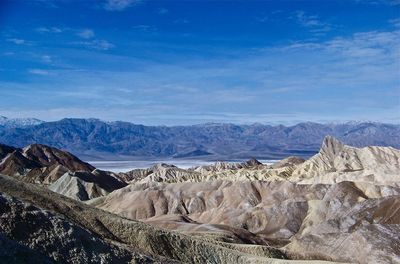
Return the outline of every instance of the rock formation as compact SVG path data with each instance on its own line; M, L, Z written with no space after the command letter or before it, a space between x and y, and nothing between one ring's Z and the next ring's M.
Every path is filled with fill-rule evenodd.
M127 218L139 220L161 227L200 236L210 233L230 240L245 243L268 245L281 248L292 258L307 259L322 259L343 262L372 263L394 263L400 260L400 249L397 245L400 228L400 187L381 186L364 183L343 182L331 185L301 185L285 181L269 182L235 182L213 181L214 182L166 184L157 183L137 185L130 185L93 201L93 205ZM354 254L354 248L360 249ZM346 243L340 244L343 239Z
M110 175L110 173L98 170L96 170L91 173L82 171L76 172L68 172L66 173L56 181L49 186L48 188L53 191L64 195L74 199L84 201L106 195L115 190L123 187L127 185L126 183L117 178Z
M0 145L0 152L3 157L0 163L0 173L18 178L24 181L36 183L48 186L52 190L72 198L80 200L87 200L108 194L114 190L126 186L126 183L116 174L95 169L92 165L82 161L70 153L44 145L34 144L21 149Z
M14 178L0 175L0 244L8 251L0 250L0 259L20 263L32 263L33 257L37 257L34 261L45 263L116 263L238 263L288 263L283 253L279 250L265 246L257 245L250 246L216 241L208 237L190 236L157 228L134 220L129 220L82 203L50 191L42 187L20 181ZM290 263L308 263L310 261L291 261ZM312 263L329 263L331 262L313 261Z
M328 136L324 139L320 152L296 168L293 172L291 178L294 181L301 181L305 183L330 183L346 181L369 182L379 184L395 184L399 183L400 179L399 173L400 169L400 151L390 147L372 147L356 148L345 145L332 137Z
M97 170L68 153L40 145L30 146L23 149L0 146L0 153L3 157L0 166L0 171L13 177L0 176L0 243L7 251L0 251L0 259L23 262L27 255L34 256L43 263L61 262L104 263L180 262L191 263L303 263L329 261L352 263L400 263L400 151L390 147L370 147L358 148L345 145L329 135L324 140L318 153L306 161L297 157L289 157L271 165L262 164L254 159L240 163L218 162L212 165L188 169L181 169L173 165L159 164L147 169L139 169L124 173L115 173Z
M2 145L1 147L2 151L1 152L5 154L0 163L0 173L7 175L21 177L26 181L49 184L55 181L65 173L68 171L81 171L90 172L94 170L95 168L89 164L80 160L73 155L67 152L43 145L37 144L33 144L22 149L18 149Z

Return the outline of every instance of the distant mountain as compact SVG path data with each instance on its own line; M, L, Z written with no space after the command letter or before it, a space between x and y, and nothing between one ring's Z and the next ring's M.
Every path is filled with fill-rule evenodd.
M23 127L32 126L44 123L44 121L38 119L32 118L12 118L12 119L2 116L0 116L0 126L2 126L10 128L14 128Z
M48 122L27 126L0 126L0 143L20 147L35 143L40 143L67 150L81 157L99 158L112 155L124 155L146 157L175 157L217 159L243 159L252 157L264 159L277 159L293 155L297 156L308 157L318 152L320 144L326 135L332 135L347 144L357 147L377 145L400 148L400 125L365 122L361 123L355 122L339 124L323 124L308 122L290 126L279 125L275 126L258 124L248 125L222 124L207 124L201 125L168 127L164 126L150 126L138 125L126 122L105 122L95 119L63 119L55 122Z

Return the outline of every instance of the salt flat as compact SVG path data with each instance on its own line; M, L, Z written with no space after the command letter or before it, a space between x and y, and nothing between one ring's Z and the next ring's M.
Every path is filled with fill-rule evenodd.
M173 164L180 168L187 169L193 167L211 165L215 163L215 161L206 160L188 159L157 159L153 160L147 159L149 160L114 160L92 161L86 161L90 164L97 168L102 170L116 172L127 172L136 169L143 169L151 167L157 164L163 163L168 164ZM273 164L277 160L258 160L266 165ZM239 159L235 160L223 160L226 162L242 162L247 161L244 159Z

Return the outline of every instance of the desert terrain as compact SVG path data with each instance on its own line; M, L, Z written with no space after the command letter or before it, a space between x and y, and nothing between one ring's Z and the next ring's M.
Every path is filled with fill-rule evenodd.
M170 164L157 164L149 168L117 173L99 170L69 153L43 145L33 144L21 149L4 145L1 146L0 180L1 204L0 230L2 247L1 258L13 262L28 263L33 255L41 263L210 263L396 263L400 262L400 178L400 151L391 147L351 147L328 135L323 141L319 152L307 160L292 156L268 166L254 159L238 163L221 162L184 169Z

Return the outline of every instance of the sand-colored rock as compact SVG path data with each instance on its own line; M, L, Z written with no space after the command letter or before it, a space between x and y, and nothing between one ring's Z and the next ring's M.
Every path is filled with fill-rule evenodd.
M317 201L315 200L309 201L309 208L307 214L299 231L288 245L285 247L292 257L305 258L314 258L333 259L337 261L345 261L354 260L360 263L400 263L400 196L398 195L373 199L369 199L360 191L358 195L354 190L355 186L347 186L347 188L334 188L325 195L324 199Z
M298 182L311 183L332 183L344 181L348 181L367 182L379 184L390 184L395 185L400 182L400 151L390 147L371 147L357 148L348 146L343 144L333 137L327 136L324 140L320 152L296 168L293 172L290 180Z
M222 171L227 170L249 169L263 168L263 164L256 159L255 160L254 158L247 161L238 163L231 162L227 162L219 161L214 164L210 165L200 166L192 169L194 170L194 171L202 173L213 173Z
M73 225L81 227L98 238L99 250L107 248L109 258L126 257L140 261L178 261L188 263L290 263L294 260L279 260L279 258L303 259L307 263L311 260L321 260L358 263L400 263L400 164L400 150L387 147L374 147L358 148L347 146L332 137L325 137L320 152L306 161L293 156L271 165L264 165L255 160L242 163L218 162L212 165L183 170L173 165L159 164L147 169L140 169L118 174L98 170L90 171L71 171L79 168L62 162L54 162L61 154L49 154L45 147L40 151L34 148L16 149L3 149L4 157L0 165L0 171L8 172L15 178L42 184L51 183L50 189L65 196L7 177L0 176L0 189L6 201L4 219L13 219L26 214L27 201L35 206L35 215L44 214L57 217L61 215L66 222L62 226ZM59 254L43 242L43 248L32 247L30 241L41 238L43 233L35 232L25 240L14 236L14 229L3 223L6 236L0 236L0 244L4 242L11 252L32 252L45 262L54 260L54 254ZM77 256L88 263L97 261L88 250ZM76 239L72 231L72 237L62 236L53 243L65 243ZM55 229L51 225L51 220L45 232L54 236ZM87 205L68 199L65 195L77 200L87 200Z
M81 172L67 172L60 178L49 186L48 188L53 191L74 199L83 201L95 198L106 195L115 190L123 187L127 185L126 183L115 177L110 173L99 170L95 170L93 173L80 171Z
M174 183L185 182L198 182L218 180L231 181L257 180L268 181L277 181L288 180L292 182L296 182L309 184L314 183L321 183L330 184L344 181L365 182L397 186L400 181L400 151L390 147L374 147L356 148L345 145L333 137L328 136L324 139L320 152L306 161L297 157L289 157L278 162L270 166L266 165L260 164L255 160L243 163L238 163L218 162L212 165L202 166L187 170L181 169L170 165L162 167L157 170L149 169L140 171L141 177L132 177L131 183L160 182ZM130 174L138 174L137 170Z
M305 162L305 159L301 158L302 157L290 156L275 163L271 165L271 168L281 168L291 166L295 166L301 164Z
M330 260L349 262L374 263L374 259L389 263L400 254L400 247L397 251L392 245L395 239L380 240L379 250L355 255L353 249L358 242L349 238L347 246L339 247L331 251L325 250L337 242L338 237L358 237L363 233L363 248L373 247L377 241L368 242L368 238L386 236L386 232L396 231L390 235L395 236L400 223L399 207L400 199L400 188L362 183L358 185L352 182L343 182L331 185L318 184L314 185L295 184L287 181L265 182L257 181L253 182L245 181L241 182L211 181L212 182L167 184L155 183L130 185L94 201L93 205L128 218L141 220L161 227L199 235L206 233L225 234L233 240L249 243L279 246L287 245L285 248L292 257L310 259L320 258ZM312 243L302 239L308 239L317 236L326 242L322 243L317 239ZM389 212L379 209L390 208ZM249 231L247 242L245 233Z
M19 181L10 177L0 175L0 192L14 200L9 206L1 207L0 224L1 230L7 237L7 246L22 244L33 249L54 262L55 256L60 250L68 253L71 257L64 260L68 263L77 263L74 258L80 260L85 256L84 252L74 250L81 238L75 235L74 228L79 228L86 235L91 235L91 244L86 245L94 247L88 252L89 258L77 262L82 263L92 263L89 253L105 250L110 258L121 256L113 253L117 250L123 257L127 251L133 255L134 263L149 263L153 260L163 263L181 262L186 263L268 263L272 264L289 263L329 263L321 261L295 261L280 259L285 256L278 250L263 246L252 246L220 242L207 238L186 235L155 228L149 225L117 216L58 194L39 186ZM35 242L42 238L41 232L25 233L18 235L11 230L19 230L12 227L11 216L15 210L19 210L14 217L18 219L31 210L38 214L36 219L40 219L41 215L45 214L57 217L54 222L58 221L59 215L64 223L62 227L71 227L73 231L57 238L57 231L51 223L45 221L42 232L48 231L47 236L52 238L54 243L38 243L35 248ZM29 224L35 225L44 224L41 221L33 221ZM63 246L57 241L72 241ZM12 255L7 258L19 259L20 255ZM25 226L25 219L20 222ZM104 261L104 263L112 263L112 261ZM119 263L128 263L121 260Z

